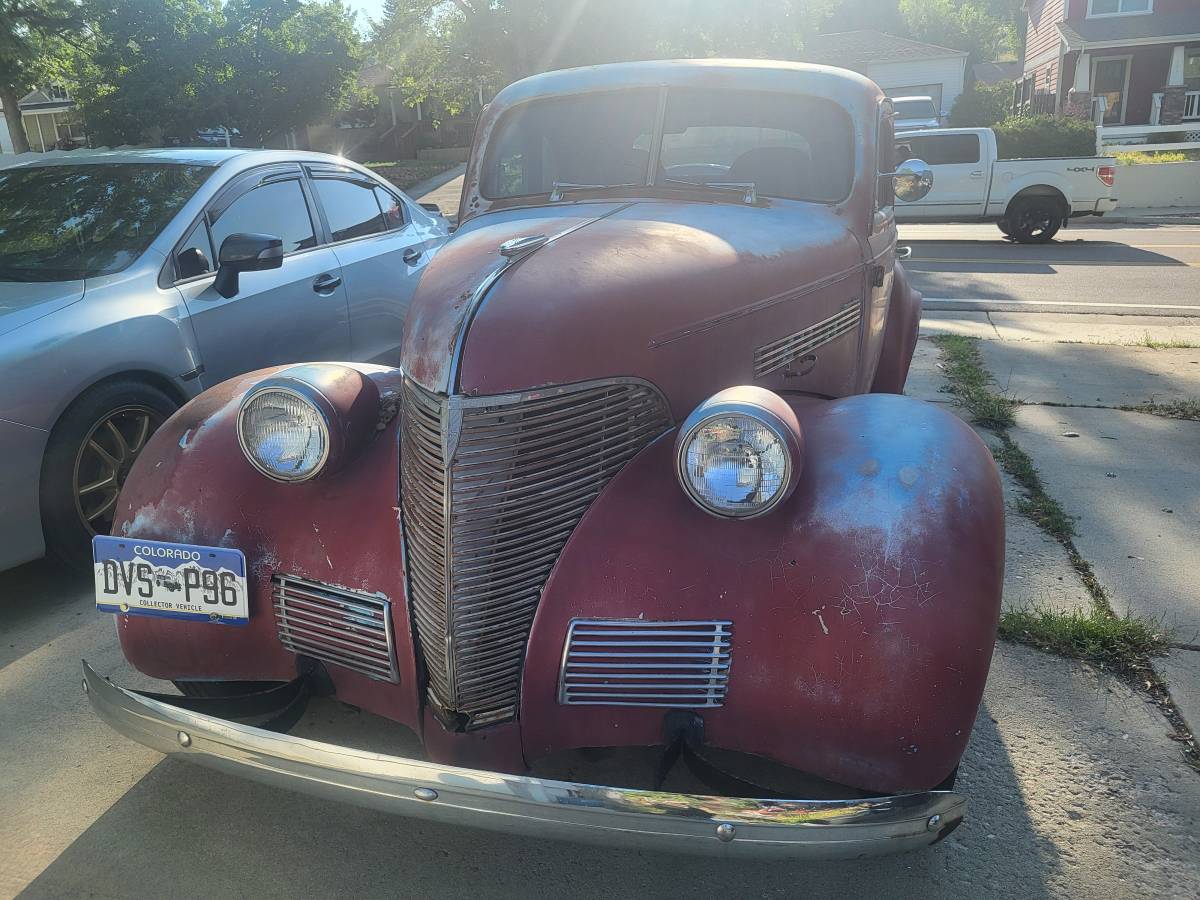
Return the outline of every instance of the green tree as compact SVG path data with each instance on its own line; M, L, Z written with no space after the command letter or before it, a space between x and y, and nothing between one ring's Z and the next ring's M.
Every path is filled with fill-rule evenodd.
M968 63L987 61L1014 50L1015 35L1010 24L993 16L986 2L972 2L968 0L899 0L899 9L908 35L914 39L941 46L967 51L969 55Z
M335 110L360 99L354 81L359 65L359 41L352 12L338 0L228 0L224 7L225 22L215 61L215 88L225 114L222 120L237 126L252 144L260 145L288 130L326 118Z
M130 143L191 134L198 128L224 125L237 128L257 146L290 129L326 118L339 106L356 97L354 79L358 64L358 38L350 11L337 0L157 0L85 0L93 34L87 52L77 55L76 67L77 96L90 131L100 143Z
M0 0L0 101L16 153L26 152L30 149L18 104L21 97L42 81L55 74L62 64L65 50L63 38L80 27L79 10L74 0Z
M76 98L93 139L102 144L138 143L147 138L186 134L201 124L212 124L220 102L213 92L212 58L222 20L220 0L86 0L85 12L91 25L89 43L75 58Z

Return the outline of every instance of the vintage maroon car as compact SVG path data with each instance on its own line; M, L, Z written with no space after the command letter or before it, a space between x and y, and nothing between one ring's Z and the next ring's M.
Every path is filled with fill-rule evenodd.
M957 417L901 394L915 343L920 301L897 264L892 188L916 195L929 187L920 161L895 169L890 103L872 81L838 69L764 61L679 61L604 66L543 74L507 87L484 112L466 174L458 231L427 269L409 314L401 370L326 362L257 372L212 388L171 417L140 456L123 492L113 536L95 542L98 603L115 612L123 653L141 673L176 682L185 697L127 692L84 667L84 684L98 713L122 733L167 753L264 781L431 819L562 838L731 854L856 856L930 844L960 824L966 801L950 789L977 713L993 649L1003 570L1003 495L989 451ZM414 729L428 760L382 755L280 734L317 691ZM566 755L653 754L662 748L647 784L619 765L612 787L551 778ZM708 789L680 794L661 790L680 762ZM177 566L173 589L144 573Z

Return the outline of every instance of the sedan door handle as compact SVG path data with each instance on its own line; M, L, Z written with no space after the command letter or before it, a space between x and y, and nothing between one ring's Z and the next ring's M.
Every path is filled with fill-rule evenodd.
M977 178L981 178L984 174L983 170L975 170L970 173L970 177Z
M315 292L322 295L331 295L342 283L342 276L326 273L317 277L313 282L312 287Z
M405 263L411 266L416 264L423 254L422 250L414 247L410 247L404 251L402 258Z

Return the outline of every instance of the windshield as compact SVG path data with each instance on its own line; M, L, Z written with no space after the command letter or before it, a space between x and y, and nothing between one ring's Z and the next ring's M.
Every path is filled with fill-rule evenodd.
M535 101L515 107L502 118L489 142L481 187L484 197L495 199L541 195L559 190L646 185L649 180L658 188L692 190L702 186L718 189L752 185L759 196L837 203L848 195L853 177L853 143L850 119L838 105L820 98L793 94L707 89L673 89L668 91L659 155L651 170L659 92L655 90L592 94Z
M59 281L92 277L118 272L135 260L210 174L211 167L130 163L40 167L0 170L0 279L11 281Z
M895 116L900 119L933 119L938 117L931 99L921 99L919 100L910 100L894 101Z

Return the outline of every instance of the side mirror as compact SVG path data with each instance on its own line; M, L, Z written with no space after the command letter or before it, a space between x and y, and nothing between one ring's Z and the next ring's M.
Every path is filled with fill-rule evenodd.
M218 266L214 289L222 296L227 298L235 296L239 290L239 276L241 272L275 269L282 267L284 252L281 238L269 234L235 233L224 238L218 253Z
M896 171L885 176L893 178L894 192L897 198L905 202L913 202L921 200L928 195L934 185L934 175L930 166L922 160L916 159L909 159L901 164Z

